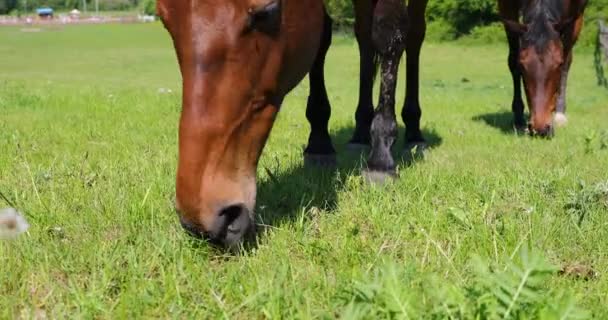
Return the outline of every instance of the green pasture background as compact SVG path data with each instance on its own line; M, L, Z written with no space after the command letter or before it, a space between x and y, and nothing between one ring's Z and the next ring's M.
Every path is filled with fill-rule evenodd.
M114 25L47 27L37 32L19 27L0 28L0 191L26 215L32 229L17 240L0 242L0 318L210 318L244 319L263 318L460 319L607 318L608 314L608 92L596 85L591 48L578 47L572 69L568 96L570 123L551 141L515 135L510 126L511 81L506 62L507 48L503 42L477 46L464 40L446 43L427 42L423 50L421 76L422 126L433 147L424 158L411 162L401 151L402 139L394 152L399 161L399 179L385 186L371 186L363 182L360 173L365 154L347 152L345 145L353 129L358 83L358 55L355 41L350 36L337 35L327 61L327 85L333 108L331 131L340 156L337 170L304 169L301 152L309 130L305 117L307 80L294 90L286 100L259 165L257 222L265 227L257 247L241 256L230 256L191 239L181 230L172 208L177 151L177 126L180 109L180 79L171 43L160 23L144 25ZM398 104L403 102L404 71L400 74Z

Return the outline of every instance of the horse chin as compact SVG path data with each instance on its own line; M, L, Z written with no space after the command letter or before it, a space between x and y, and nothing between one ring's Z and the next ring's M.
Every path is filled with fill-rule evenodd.
M397 179L398 177L396 171L382 171L367 169L362 171L362 175L365 180L369 183L373 185L385 185Z

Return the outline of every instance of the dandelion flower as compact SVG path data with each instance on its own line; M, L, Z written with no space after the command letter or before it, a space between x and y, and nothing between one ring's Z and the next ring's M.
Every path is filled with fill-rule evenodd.
M29 227L29 225L25 219L16 209L12 208L8 208L4 209L0 209L0 239L13 239L26 231Z

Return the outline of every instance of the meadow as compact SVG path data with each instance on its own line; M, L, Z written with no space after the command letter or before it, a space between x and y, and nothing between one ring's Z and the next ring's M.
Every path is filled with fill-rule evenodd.
M358 52L353 38L337 34L328 58L327 84L333 108L331 131L340 158L336 170L304 168L301 151L310 130L305 118L307 80L291 93L284 105L259 165L257 221L266 230L260 234L257 246L239 255L228 254L188 237L178 224L173 208L177 147L177 126L180 109L180 78L171 42L159 23L146 25L113 25L54 27L26 33L20 28L0 28L0 191L26 216L32 228L15 241L0 241L0 319L49 318L115 319L144 318L252 319L256 318L433 319L533 319L608 318L608 91L596 85L591 48L577 48L569 88L569 126L557 130L554 140L533 139L513 133L510 116L511 82L506 62L507 45L468 45L460 42L424 44L421 86L424 131L432 146L423 159L413 159L401 153L402 135L394 151L400 162L398 179L384 186L369 185L360 177L366 154L348 151L345 146L353 129L358 83ZM403 75L401 71L398 105L403 102ZM11 206L0 198L0 207Z

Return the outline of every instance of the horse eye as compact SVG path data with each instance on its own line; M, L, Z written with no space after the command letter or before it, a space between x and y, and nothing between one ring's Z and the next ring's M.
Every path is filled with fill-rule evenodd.
M261 7L257 8L251 8L248 13L247 27L246 30L256 30L272 34L278 30L281 20L281 7L279 1L272 1L267 4Z
M520 65L524 66L529 60L529 55L524 53L522 53L521 55L520 53L519 61Z

